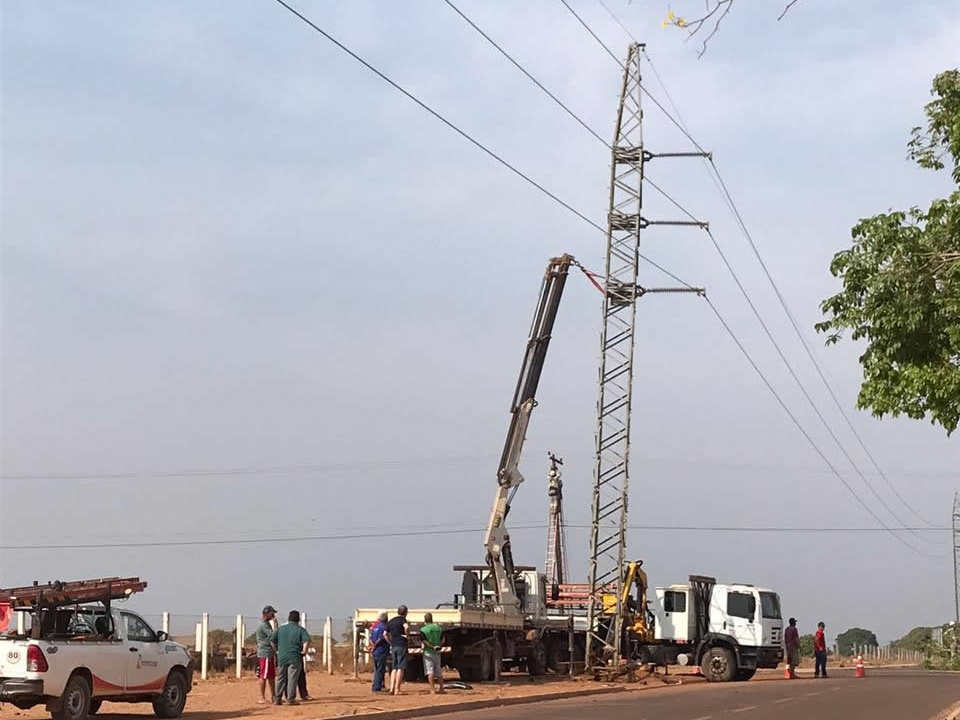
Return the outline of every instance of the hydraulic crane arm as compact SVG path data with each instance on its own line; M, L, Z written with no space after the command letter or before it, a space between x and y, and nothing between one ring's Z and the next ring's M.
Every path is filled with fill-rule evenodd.
M493 572L497 602L504 611L519 611L520 603L516 590L514 569L509 536L505 523L515 491L524 480L518 467L532 410L536 404L535 397L558 308L570 266L576 261L570 254L551 259L545 272L511 408L511 420L497 474L498 486L484 542L487 552L487 560Z

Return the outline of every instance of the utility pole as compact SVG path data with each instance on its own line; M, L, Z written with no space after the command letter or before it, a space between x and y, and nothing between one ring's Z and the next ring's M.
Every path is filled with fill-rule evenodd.
M690 225L703 227L707 224L691 221L655 221L646 219L642 213L644 165L656 156L644 148L640 59L644 44L634 43L629 46L625 64L613 142L609 194L597 425L595 435L595 458L589 566L588 630L585 659L587 670L599 665L618 664L622 653L622 591L626 541L635 318L637 298L650 292L705 292L700 288L681 288L645 289L638 284L640 232L654 225ZM670 157L703 157L705 153L669 153ZM610 607L605 607L604 596L611 597Z
M952 515L953 565L955 601L955 613L953 631L952 654L955 660L958 656L958 650L960 650L960 571L958 571L958 562L960 562L960 493L955 493Z

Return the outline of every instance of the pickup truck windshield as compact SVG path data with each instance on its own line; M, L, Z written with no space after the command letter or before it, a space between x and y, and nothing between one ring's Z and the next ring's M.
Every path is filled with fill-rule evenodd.
M779 596L773 592L760 592L762 617L766 619L782 619Z

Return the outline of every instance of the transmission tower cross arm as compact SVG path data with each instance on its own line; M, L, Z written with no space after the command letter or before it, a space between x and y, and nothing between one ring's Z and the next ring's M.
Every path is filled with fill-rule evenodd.
M520 372L511 405L511 419L497 473L498 484L484 541L488 561L495 579L495 591L497 602L502 608L519 610L520 605L515 584L515 575L509 536L505 523L516 490L524 480L519 470L519 464L532 411L536 404L536 395L560 302L570 266L576 262L573 256L567 254L551 259L544 274Z

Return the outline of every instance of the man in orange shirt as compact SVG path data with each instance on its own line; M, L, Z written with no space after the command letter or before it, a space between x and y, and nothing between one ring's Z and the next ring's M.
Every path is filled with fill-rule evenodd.
M827 678L826 664L827 660L827 650L825 638L825 624L819 621L816 633L814 635L813 643L815 658L815 677L820 677Z

